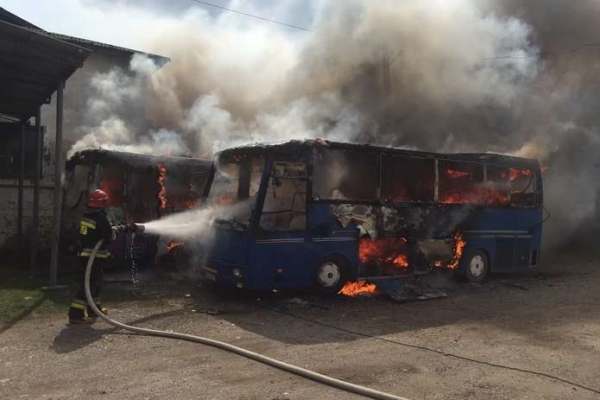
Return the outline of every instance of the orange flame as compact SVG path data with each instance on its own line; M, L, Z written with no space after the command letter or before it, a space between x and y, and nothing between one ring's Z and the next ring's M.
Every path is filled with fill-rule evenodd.
M447 268L452 270L457 269L459 265L463 255L464 249L467 243L463 238L462 234L459 232L457 232L454 237L455 242L454 247L454 255L451 262L447 266Z
M393 264L399 267L404 268L408 268L409 265L407 255L405 254L399 254L399 255L395 257L392 261Z
M158 168L159 175L158 178L158 182L160 189L158 194L158 198L160 202L160 207L161 209L165 209L167 205L167 199L166 195L167 193L165 183L167 177L167 173L166 168L164 165L159 165Z
M368 283L365 281L358 281L356 282L347 282L343 287L338 293L347 296L353 297L361 295L372 295L378 293L377 288L375 284Z
M519 168L510 168L510 181L514 181L522 177L530 177L533 175L533 171L531 169Z
M169 252L174 249L181 246L182 244L179 242L174 241L170 241L166 246L166 247Z
M197 207L199 202L198 199L189 199L185 201L186 207L187 209L188 207L188 209Z
M371 261L384 261L400 268L407 268L409 265L407 255L403 253L406 251L405 247L407 243L406 238L387 238L375 240L364 238L359 241L359 260L363 263Z
M470 177L472 174L468 172L460 171L448 168L444 170L445 175L450 178L454 179L461 178Z
M489 189L487 195L487 201L489 204L498 205L506 205L509 203L510 199L509 194L505 191L497 190L493 190Z

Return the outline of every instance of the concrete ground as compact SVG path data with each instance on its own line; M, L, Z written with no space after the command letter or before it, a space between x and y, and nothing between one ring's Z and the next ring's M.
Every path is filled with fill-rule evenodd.
M191 333L221 340L344 380L414 399L600 399L600 274L596 257L553 256L540 271L528 275L496 277L482 287L458 283L448 298L400 305L383 297L365 298L317 298L310 294L288 294L263 298L249 294L243 296L220 292L204 284L198 287L180 283L139 285L132 293L138 300L113 302L106 298L112 317L135 325ZM165 399L353 399L358 397L274 369L223 351L191 343L125 334L102 322L89 326L66 327L64 315L30 316L0 330L0 398L15 399Z

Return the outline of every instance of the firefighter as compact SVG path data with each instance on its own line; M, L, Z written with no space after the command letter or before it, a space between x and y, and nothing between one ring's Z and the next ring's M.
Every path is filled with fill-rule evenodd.
M106 248L108 242L114 239L114 234L106 215L105 208L108 206L109 200L107 193L99 189L91 192L88 199L88 208L84 213L79 228L79 235L82 249L78 252L78 258L84 272L93 249L100 239L104 239L104 242L97 252L90 278L90 288L94 301L98 308L104 312L100 304L100 297L102 288L103 268L111 255ZM96 322L97 316L88 304L86 298L84 285L85 273L81 283L72 300L68 314L70 324L90 324Z

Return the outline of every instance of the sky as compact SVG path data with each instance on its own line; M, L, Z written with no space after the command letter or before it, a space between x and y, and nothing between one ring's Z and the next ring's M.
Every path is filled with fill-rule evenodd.
M193 0L30 0L0 0L0 6L41 28L50 31L144 51L151 51L150 43L169 27L175 20L182 19L191 13L204 13L213 19L224 11L198 3ZM209 0L208 2L266 18L300 26L310 28L317 0ZM231 13L224 19L232 25L241 26L263 25L270 23ZM302 31L281 26L282 34L301 35Z

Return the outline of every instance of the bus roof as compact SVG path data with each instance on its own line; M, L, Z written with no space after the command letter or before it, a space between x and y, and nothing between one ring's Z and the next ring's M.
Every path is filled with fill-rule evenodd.
M351 143L338 142L321 139L306 139L302 140L291 140L282 142L260 143L260 142L247 145L230 148L217 153L217 157L228 157L242 154L251 155L275 154L282 155L297 155L306 152L315 147L326 147L334 149L342 149L393 154L453 161L460 161L476 163L494 164L505 166L515 166L536 169L541 168L538 160L491 153L437 153L391 147L378 146L369 144Z
M211 160L163 155L158 155L135 153L102 149L88 149L75 153L67 162L67 168L80 164L98 163L102 164L107 163L117 163L129 168L151 166L157 166L163 164L167 166L180 165L192 166L210 168Z

